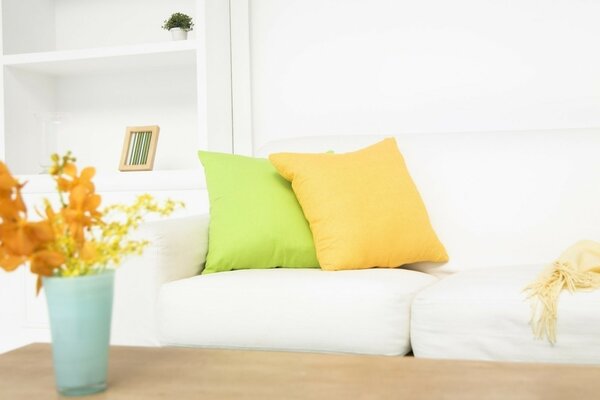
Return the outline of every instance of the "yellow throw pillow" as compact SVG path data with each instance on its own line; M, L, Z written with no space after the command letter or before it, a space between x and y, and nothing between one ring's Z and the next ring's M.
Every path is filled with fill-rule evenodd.
M406 264L425 261L444 262L448 260L447 254L432 227L425 207L393 138L389 138L359 151L343 154L315 154L281 153L270 155L269 159L283 177L292 183L292 187L310 225L316 248L316 254L322 269L331 270L362 269L376 267L396 267Z

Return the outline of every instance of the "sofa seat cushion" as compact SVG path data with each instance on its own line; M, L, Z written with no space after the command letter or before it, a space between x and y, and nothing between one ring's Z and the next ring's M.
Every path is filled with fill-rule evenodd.
M198 276L165 284L161 287L158 299L158 325L161 344L167 345L301 351L338 352L390 355L403 355L410 351L409 335L410 307L414 295L422 288L435 282L438 278L419 272L401 269L383 269L340 271L335 272L310 269L274 269L270 270L241 270Z
M411 339L414 354L418 357L489 360L555 362L564 363L600 363L600 291L570 293L562 292L558 305L557 342L554 346L546 340L535 340L529 323L531 316L531 303L522 290L536 278L544 265L497 268L465 271L441 280L416 295L412 304Z

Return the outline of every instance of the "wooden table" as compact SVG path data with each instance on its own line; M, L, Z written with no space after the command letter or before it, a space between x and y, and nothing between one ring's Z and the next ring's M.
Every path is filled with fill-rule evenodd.
M173 399L177 400L194 399L326 399L330 400L379 399L520 399L600 399L600 367L416 359L411 357L394 357L221 350L160 348L112 347L110 358L109 387L106 392L87 397L91 400L102 399ZM0 356L0 400L20 400L55 399L60 397L55 391L51 361L51 350L48 344L34 344Z

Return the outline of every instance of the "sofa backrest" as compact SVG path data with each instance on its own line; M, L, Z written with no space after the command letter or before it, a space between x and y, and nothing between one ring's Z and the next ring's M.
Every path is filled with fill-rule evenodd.
M566 130L424 134L403 134L395 136L399 147L427 207L433 226L450 255L450 262L442 266L423 264L414 267L438 274L454 272L467 269L509 265L544 264L551 262L569 245L581 239L600 240L600 129L570 129ZM322 136L291 139L268 143L257 154L262 156L281 151L306 152L323 152L332 150L338 153L356 150L388 136L367 135L363 136Z

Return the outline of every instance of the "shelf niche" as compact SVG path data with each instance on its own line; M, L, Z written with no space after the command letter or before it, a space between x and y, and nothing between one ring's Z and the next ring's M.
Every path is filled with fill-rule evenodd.
M3 55L88 48L109 47L158 42L171 40L169 33L161 28L163 22L174 12L183 12L196 19L196 0L114 0L92 1L70 0L2 0L3 43ZM190 32L190 39L195 39L196 30Z
M154 169L161 170L196 168L198 164L195 153L190 148L199 148L197 109L196 70L194 65L133 71L89 74L85 75L51 75L5 67L5 146L6 160L16 174L35 174L41 172L42 156L42 126L37 116L54 112L68 113L68 120L58 129L57 150L62 153L71 149L82 165L95 165L98 170L110 172L118 170L125 128L129 126L159 125L161 129Z

